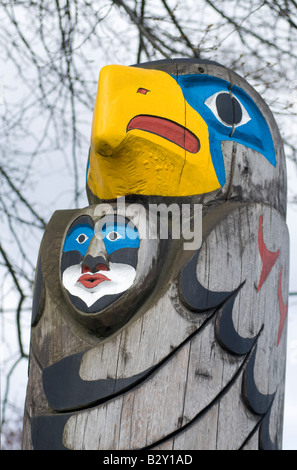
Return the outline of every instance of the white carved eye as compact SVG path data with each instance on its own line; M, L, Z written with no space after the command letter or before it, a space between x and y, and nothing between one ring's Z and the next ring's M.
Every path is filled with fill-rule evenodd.
M76 239L76 241L80 244L82 244L86 242L89 238L86 234L82 233L81 234L80 233Z
M247 123L251 119L246 109L236 97L230 92L224 91L220 91L209 97L205 102L206 106L210 109L218 120L224 125L228 127L237 127Z
M109 241L115 241L119 239L119 238L123 238L122 235L120 235L117 231L113 231L109 233L108 233L106 237Z

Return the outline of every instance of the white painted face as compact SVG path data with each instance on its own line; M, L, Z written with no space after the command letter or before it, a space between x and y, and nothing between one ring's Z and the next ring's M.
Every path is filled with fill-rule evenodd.
M133 283L136 275L136 271L133 266L127 264L110 262L108 272L105 269L94 272L86 271L82 274L82 263L70 266L63 272L62 279L63 285L71 295L76 296L83 300L88 307L92 306L95 302L104 296L109 295L113 295L121 293L127 290Z
M63 247L61 267L61 278L63 286L71 297L73 303L80 310L87 313L93 313L100 310L115 301L120 295L131 287L136 276L137 254L140 242L137 228L127 219L121 216L106 215L102 217L95 223L90 216L82 215L76 219L67 232Z
M76 217L68 221L69 225L64 232L61 248L60 269L60 284L63 294L68 306L67 312L90 332L100 337L108 337L133 318L138 308L149 296L158 281L162 267L161 246L159 238L150 239L147 235L150 228L150 222L147 211L143 206L137 205L117 204L112 205L102 204L79 210L75 213Z

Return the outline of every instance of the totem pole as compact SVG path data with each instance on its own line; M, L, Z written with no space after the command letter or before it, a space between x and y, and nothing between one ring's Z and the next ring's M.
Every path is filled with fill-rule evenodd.
M174 59L129 66L111 65L101 69L94 110L87 173L88 208L55 212L47 227L41 244L36 275L32 319L29 376L24 418L23 449L120 450L281 449L286 345L289 243L286 221L286 168L281 136L268 106L246 81L224 66L209 60Z

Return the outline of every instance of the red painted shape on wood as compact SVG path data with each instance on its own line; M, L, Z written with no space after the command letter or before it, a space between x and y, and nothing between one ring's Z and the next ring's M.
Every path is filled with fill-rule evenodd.
M280 313L280 319L278 335L277 341L277 345L279 344L283 330L288 311L288 302L286 305L284 302L282 294L282 280L281 282L282 274L282 269L283 267L281 266L279 277L278 286L278 297Z
M177 123L161 117L148 115L138 115L132 118L127 127L127 132L133 130L143 130L155 134L168 140L174 143L189 152L194 154L198 152L200 148L200 141L193 133L184 127Z
M273 252L268 249L264 241L263 236L263 215L261 215L259 220L258 239L258 245L259 251L262 261L262 268L258 287L257 290L258 293L269 274L277 259L279 255L280 250L277 250L277 252Z
M146 95L150 90L143 88L139 87L141 88L138 88L137 93L140 93Z

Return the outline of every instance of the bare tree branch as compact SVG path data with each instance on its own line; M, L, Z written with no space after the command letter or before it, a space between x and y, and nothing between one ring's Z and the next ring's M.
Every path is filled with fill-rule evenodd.
M195 48L194 47L191 42L189 38L184 31L179 22L176 18L173 10L171 10L166 1L167 0L162 0L162 3L169 14L171 18L173 23L180 33L181 35L181 40L183 40L187 46L192 52L194 57L195 57L199 58L200 56L199 49Z
M42 225L45 229L46 223L42 217L37 214L37 213L23 196L19 190L16 187L7 173L4 169L4 168L0 166L0 171L1 173L5 178L7 182L11 188L17 195L19 199L29 210L32 214Z

